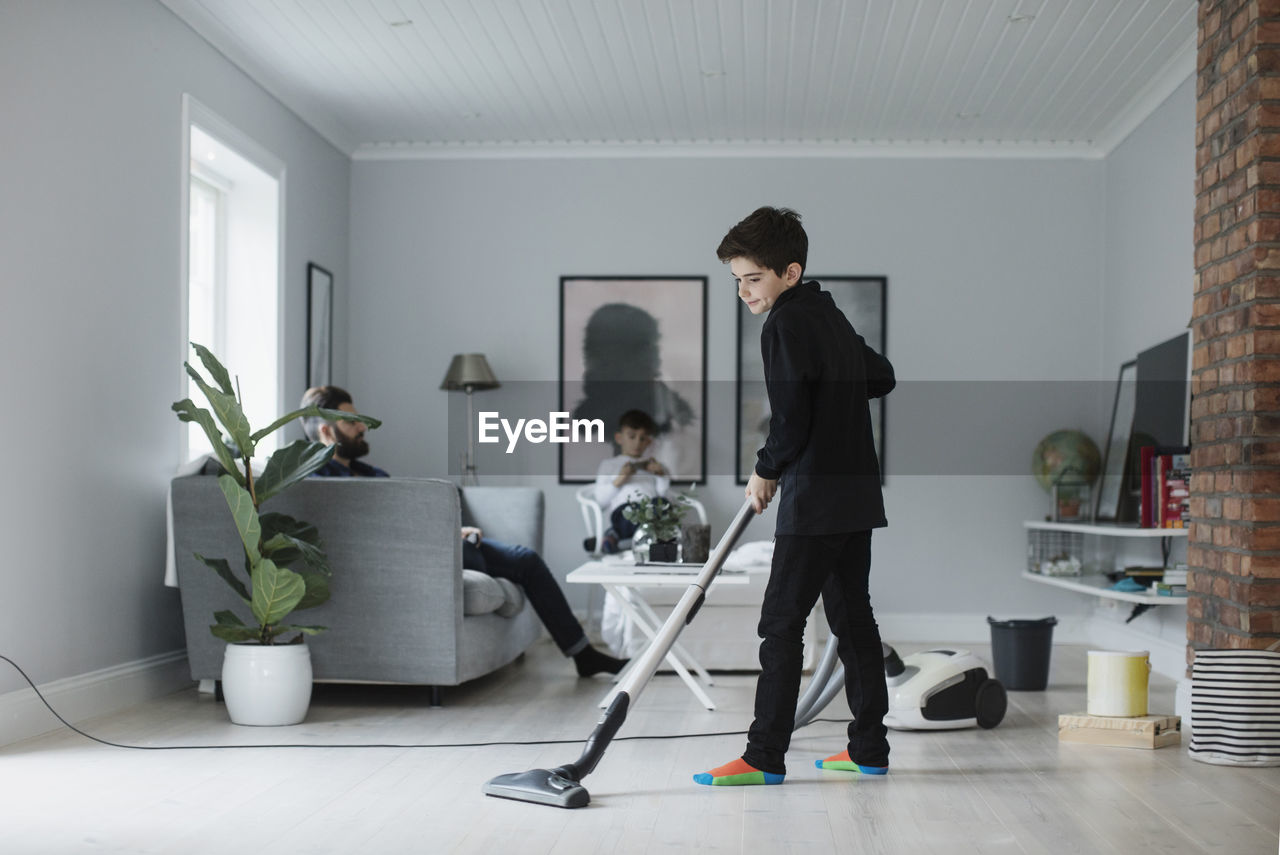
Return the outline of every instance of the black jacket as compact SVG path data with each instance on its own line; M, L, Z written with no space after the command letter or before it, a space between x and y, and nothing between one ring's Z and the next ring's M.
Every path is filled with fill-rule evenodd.
M759 453L755 471L762 478L779 480L776 534L816 535L860 531L886 525L878 462L875 451L868 399L887 395L896 385L891 363L868 346L828 294L812 281L796 285L779 295L762 328L761 347L771 414L769 436Z

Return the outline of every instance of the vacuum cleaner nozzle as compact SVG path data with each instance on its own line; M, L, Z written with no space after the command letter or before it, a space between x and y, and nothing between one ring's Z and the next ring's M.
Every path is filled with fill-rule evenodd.
M627 691L619 691L585 744L583 752L577 761L551 770L539 769L497 776L484 784L483 793L491 796L567 808L583 807L590 803L590 795L579 781L593 770L610 742L626 718L630 699Z
M590 801L589 793L581 783L567 776L567 770L561 767L553 770L535 769L523 772L500 775L487 782L482 789L486 795L565 808L576 808L586 806Z

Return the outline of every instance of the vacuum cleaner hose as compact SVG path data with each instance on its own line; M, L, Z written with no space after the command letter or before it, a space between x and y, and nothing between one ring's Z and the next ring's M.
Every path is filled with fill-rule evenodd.
M821 659L805 692L798 702L793 729L804 727L817 717L844 686L846 672L838 660L838 637L832 633L828 639ZM903 673L905 665L893 647L882 642L883 665L886 677L891 678Z

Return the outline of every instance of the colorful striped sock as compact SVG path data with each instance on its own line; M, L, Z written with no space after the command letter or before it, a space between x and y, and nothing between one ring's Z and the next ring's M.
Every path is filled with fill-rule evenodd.
M838 754L815 762L815 766L820 769L847 771L869 775L886 775L889 767L865 766L853 762L847 750Z
M773 785L782 783L786 775L764 772L755 768L740 758L704 773L697 773L692 778L697 784L716 786Z

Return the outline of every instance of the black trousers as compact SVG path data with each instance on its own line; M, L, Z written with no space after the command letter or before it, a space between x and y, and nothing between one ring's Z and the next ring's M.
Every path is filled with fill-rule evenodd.
M838 652L845 669L846 697L854 718L848 728L848 748L851 760L862 765L888 766L889 747L883 720L888 708L881 641L868 594L871 531L811 536L776 536L770 578L764 596L759 626L761 670L755 700L755 714L743 760L762 771L785 775L784 757L791 740L802 669L804 628L808 616L821 593L829 625L838 638Z

